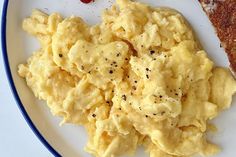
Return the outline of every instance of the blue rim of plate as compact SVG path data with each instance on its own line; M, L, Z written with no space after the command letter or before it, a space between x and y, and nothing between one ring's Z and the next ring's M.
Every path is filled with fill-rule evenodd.
M12 76L9 63L7 52L6 33L7 15L8 4L9 0L4 0L2 11L1 24L1 42L3 58L5 70L11 90L15 99L22 114L24 118L28 124L31 129L38 138L47 149L56 157L61 157L61 155L49 144L36 127L33 123L26 111L21 101L16 89Z

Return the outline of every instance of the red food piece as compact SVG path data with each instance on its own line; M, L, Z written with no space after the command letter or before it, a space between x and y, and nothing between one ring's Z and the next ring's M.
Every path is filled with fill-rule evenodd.
M79 0L82 2L87 4L88 3L92 2L94 0Z

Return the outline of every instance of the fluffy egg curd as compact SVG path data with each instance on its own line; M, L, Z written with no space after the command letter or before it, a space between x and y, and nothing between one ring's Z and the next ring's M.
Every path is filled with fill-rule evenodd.
M230 107L232 96L236 90L236 83L228 69L214 66L213 62L209 59L197 40L193 32L181 14L172 9L164 8L154 8L144 4L127 0L118 0L111 8L104 11L101 23L90 27L81 18L73 16L65 18L56 13L49 15L37 10L33 11L31 16L23 21L23 29L38 39L41 46L28 60L26 64L19 64L18 74L24 78L36 97L46 101L53 115L63 117L62 123L71 123L85 126L88 133L89 139L85 150L97 157L114 157L127 154L132 156L138 146L143 145L150 157L190 157L195 154L206 155L212 155L218 152L220 148L206 140L206 133L210 127L209 121L217 116L219 112Z

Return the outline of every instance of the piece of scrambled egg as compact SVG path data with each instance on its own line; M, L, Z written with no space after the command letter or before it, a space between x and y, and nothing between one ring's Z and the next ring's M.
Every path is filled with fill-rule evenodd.
M24 78L36 97L45 100L54 115L63 117L63 122L84 125L88 132L89 140L85 150L97 157L113 157L125 154L134 154L137 146L143 145L151 157L189 157L195 154L210 155L218 152L219 148L206 140L206 132L209 128L209 120L217 116L220 111L229 107L236 88L236 82L227 69L214 66L213 62L208 58L206 53L201 47L194 36L193 32L181 14L172 9L162 8L153 8L144 4L127 0L117 0L116 4L109 9L105 10L102 17L102 21L99 25L89 26L81 18L73 16L64 19L57 13L48 15L35 9L31 16L23 21L23 29L38 39L42 47L28 59L27 63L19 65L19 75Z

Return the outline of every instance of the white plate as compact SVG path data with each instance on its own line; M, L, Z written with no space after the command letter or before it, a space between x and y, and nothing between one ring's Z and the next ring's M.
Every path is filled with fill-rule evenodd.
M99 22L100 14L103 9L110 6L115 1L109 0L97 0L93 3L88 5L83 4L78 0L9 0L9 5L7 0L5 0L2 23L2 40L3 54L6 66L6 70L13 93L25 118L29 125L42 142L55 156L59 156L59 154L66 157L86 157L91 156L82 150L85 145L87 140L87 135L83 127L67 124L59 128L59 123L61 119L52 116L44 102L36 99L30 90L26 85L25 81L17 75L17 65L26 61L33 51L39 48L39 46L35 39L26 34L21 28L21 24L23 19L31 14L32 9L37 8L42 10L48 13L57 12L61 13L65 16L75 15L80 16L85 19L86 22L93 24ZM201 8L197 0L142 0L154 6L166 6L174 8L180 11L188 20L194 29L201 42L211 59L215 61L217 65L224 66L228 66L227 58L220 46L219 41L214 32L214 30ZM235 99L231 108L231 109L224 112L213 122L217 124L219 130L218 134L209 135L210 140L222 146L223 150L217 157L231 157L236 156L235 145L236 147L236 101ZM142 149L139 149L136 154L136 157L146 157Z

